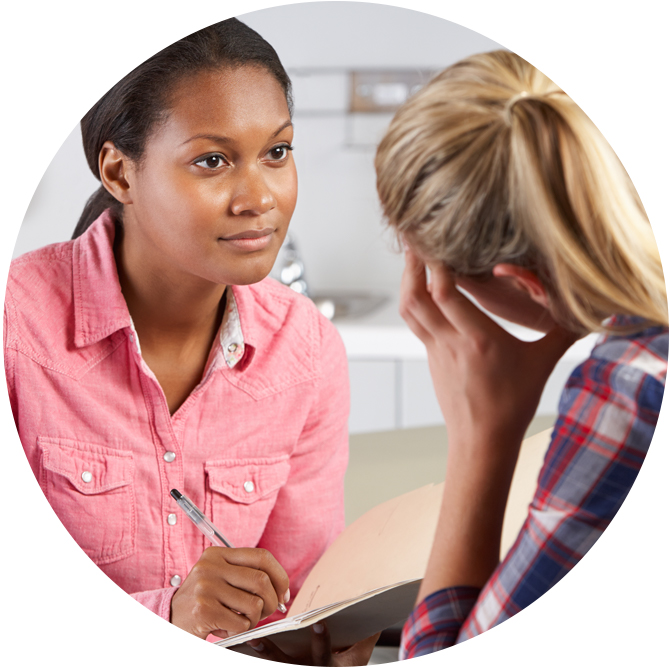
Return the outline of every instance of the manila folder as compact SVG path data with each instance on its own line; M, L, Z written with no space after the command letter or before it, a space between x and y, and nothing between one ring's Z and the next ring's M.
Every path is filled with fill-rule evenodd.
M324 619L331 637L332 649L343 649L371 635L406 619L413 609L420 582L425 572L437 523L442 496L443 484L429 485L389 500L368 511L344 530L314 566L296 597L286 618L216 642L218 646L231 647L257 638L273 636L272 641L289 655L298 654L310 646L309 626Z

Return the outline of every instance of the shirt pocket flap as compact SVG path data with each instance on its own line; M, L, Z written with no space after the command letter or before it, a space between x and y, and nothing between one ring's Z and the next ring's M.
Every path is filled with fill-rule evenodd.
M134 466L132 452L114 450L97 445L86 444L84 448L77 448L75 441L53 440L39 438L43 456L43 465L45 469L63 476L82 494L97 494L115 489L132 483Z
M210 490L224 495L236 502L246 504L250 504L277 493L287 480L290 469L288 456L283 456L279 458L210 461L205 464Z

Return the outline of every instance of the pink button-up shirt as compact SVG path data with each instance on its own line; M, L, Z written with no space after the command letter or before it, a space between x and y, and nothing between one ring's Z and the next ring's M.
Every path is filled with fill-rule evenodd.
M345 351L337 332L309 300L271 280L228 288L228 314L201 382L172 417L161 387L144 361L118 279L113 250L115 224L106 212L77 240L48 246L18 258L11 264L5 304L5 363L10 400L21 442L34 473L58 517L84 551L115 583L162 617L169 618L171 596L209 543L183 514L168 492L174 487L187 495L207 514L235 546L268 548L287 571L294 595L315 562L343 528L343 479L347 461L349 392Z

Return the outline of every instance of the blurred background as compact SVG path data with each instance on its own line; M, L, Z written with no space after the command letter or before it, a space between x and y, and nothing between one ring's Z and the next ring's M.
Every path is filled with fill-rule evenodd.
M398 106L443 68L471 54L501 48L497 43L447 20L401 8L354 2L318 2L278 7L239 16L275 47L294 85L295 158L299 177L299 196L289 238L272 272L275 278L310 296L338 328L347 350L351 382L350 461L346 484L346 517L349 524L373 505L427 483L443 480L448 439L432 389L424 347L399 318L397 299L403 262L391 235L385 231L376 194L373 163L376 145ZM47 244L69 239L86 200L99 185L86 166L78 125L63 143L36 190L17 239L14 257ZM529 435L551 426L555 417L559 393L573 367L588 354L593 338L578 342L559 363L547 385ZM397 629L388 641L388 653L376 652L373 663L396 659ZM508 324L502 324L522 339L535 339L539 334ZM540 453L523 475L531 486L542 458Z
M274 46L294 83L295 158L299 177L299 196L288 243L282 251L272 272L275 277L312 297L320 308L336 325L347 348L351 381L351 411L352 461L346 518L351 521L376 502L442 477L446 438L427 367L425 349L397 315L397 298L403 262L392 237L384 228L376 193L373 163L376 145L397 108L436 72L470 54L503 47L485 37L446 20L402 8L355 2L315 2L272 8L239 16ZM85 163L78 124L55 156L32 198L17 240L14 256L53 242L69 239L87 198L99 186ZM554 416L560 388L590 342L579 342L556 367L537 411L542 427ZM519 337L533 339L538 334L506 324ZM411 455L403 446L412 443Z
M457 25L426 14L388 6L351 2L319 2L278 7L239 16L274 46L293 81L295 104L295 158L299 173L299 200L291 226L305 262L307 279L312 291L351 290L394 291L399 281L401 258L390 252L382 234L373 167L375 145L396 108L428 75L467 55L500 47L496 43ZM43 178L28 209L15 249L16 255L45 244L69 238L85 201L98 185L85 164L78 127L68 137Z
M485 37L446 20L402 8L355 2L315 2L272 8L239 16L274 46L294 83L295 158L299 177L299 201L291 224L290 243L282 250L272 275L310 295L341 332L349 358L352 403L351 407L352 465L358 457L370 457L361 486L352 483L348 518L349 522L372 504L419 485L427 478L442 479L445 436L430 380L424 348L397 315L397 298L403 262L392 237L384 228L376 193L373 163L376 145L397 108L436 72L470 54L503 47ZM29 206L17 240L14 256L53 242L68 240L87 198L99 186L85 163L78 124L66 139L42 179ZM582 342L559 363L540 403L539 417L553 417L561 386L588 344ZM440 444L431 444L421 466L421 435L401 436L396 456L382 459L390 469L386 476L370 478L370 472L379 472L379 455L389 456L388 440L377 439L378 432L427 428ZM405 468L403 446L408 440L415 444L409 473ZM537 334L506 324L517 336L533 339ZM393 478L398 480L392 491L384 483Z

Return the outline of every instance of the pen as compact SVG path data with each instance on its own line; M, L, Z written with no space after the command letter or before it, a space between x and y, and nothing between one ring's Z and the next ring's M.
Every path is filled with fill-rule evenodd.
M214 525L200 510L190 499L176 489L172 489L170 493L180 507L194 524L214 546L233 548L233 546ZM281 613L286 614L287 610L283 603L279 603L278 608Z

